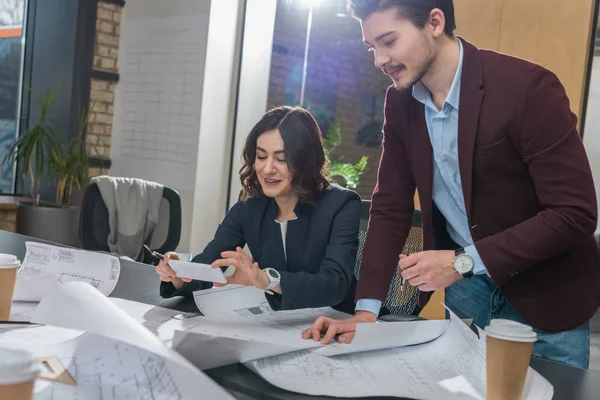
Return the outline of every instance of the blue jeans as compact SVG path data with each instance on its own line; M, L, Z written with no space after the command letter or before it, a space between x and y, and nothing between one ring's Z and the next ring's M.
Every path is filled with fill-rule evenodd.
M460 318L472 318L474 324L482 328L488 325L491 319L499 318L512 320L530 325L508 302L489 276L485 275L476 275L469 279L464 279L445 289L445 304ZM554 333L548 333L534 327L538 339L533 348L533 356L585 369L589 368L590 335L589 322L569 331Z

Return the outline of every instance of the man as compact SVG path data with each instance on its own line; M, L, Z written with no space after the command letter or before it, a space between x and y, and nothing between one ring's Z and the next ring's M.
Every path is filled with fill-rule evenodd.
M597 222L597 207L591 171L564 88L554 74L536 64L478 48L455 36L453 0L348 0L350 10L361 23L364 41L374 53L375 65L394 80L386 95L383 148L362 261L355 316L343 322L320 317L302 336L327 343L337 335L340 342L351 342L357 322L375 322L397 265L408 283L419 288L419 303L423 307L433 291L445 288L445 303L461 318L472 318L478 326L485 327L492 318L505 318L531 324L539 335L533 355L587 369L589 361L589 320L598 308L600 297L600 252L593 236ZM421 197L424 252L408 255L400 255L411 225L415 187Z

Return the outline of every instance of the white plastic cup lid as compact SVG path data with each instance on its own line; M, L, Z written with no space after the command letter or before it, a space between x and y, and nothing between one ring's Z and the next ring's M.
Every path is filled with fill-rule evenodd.
M0 385L14 384L32 381L37 377L40 371L40 365L38 360L28 351L18 349L0 348Z
M521 342L537 342L537 334L534 332L532 327L518 322L504 319L492 319L489 326L485 327L484 331L488 336L503 340Z
M17 268L20 266L20 262L16 256L9 254L4 254L0 253L0 268Z

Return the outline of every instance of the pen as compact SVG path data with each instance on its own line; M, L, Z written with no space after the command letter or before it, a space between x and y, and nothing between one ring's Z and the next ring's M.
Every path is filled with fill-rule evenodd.
M401 278L400 285L401 286L403 286L406 281L400 274L400 280ZM408 251L406 254L407 258L410 254Z
M0 325L8 324L23 325L36 325L38 324L34 324L28 321L0 321Z
M144 245L145 250L151 255L154 260L158 263L162 260L163 260L165 256L159 252L153 251L146 245Z
M152 257L157 264L161 262L165 257L164 255L158 252L155 251L151 253Z

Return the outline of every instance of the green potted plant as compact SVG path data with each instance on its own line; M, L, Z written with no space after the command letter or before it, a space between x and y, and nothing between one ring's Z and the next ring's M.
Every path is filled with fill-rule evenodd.
M356 189L359 184L361 175L363 174L367 165L368 157L363 155L356 164L343 162L343 157L336 157L331 154L342 141L342 125L338 122L333 122L329 127L326 135L324 139L325 154L329 159L330 163L329 174L333 181L341 186L352 189Z
M24 181L29 178L31 201L19 203L17 209L17 232L26 235L68 245L76 245L78 232L79 208L70 205L71 194L76 187L80 189L86 185L88 180L88 162L85 144L85 134L90 110L79 117L76 127L76 136L68 143L62 142L58 124L48 115L56 99L57 89L48 89L42 97L38 98L40 113L37 123L19 136L10 146L1 163L6 166L18 164L22 172L21 177ZM55 202L40 202L38 192L41 179L46 176L56 187Z

